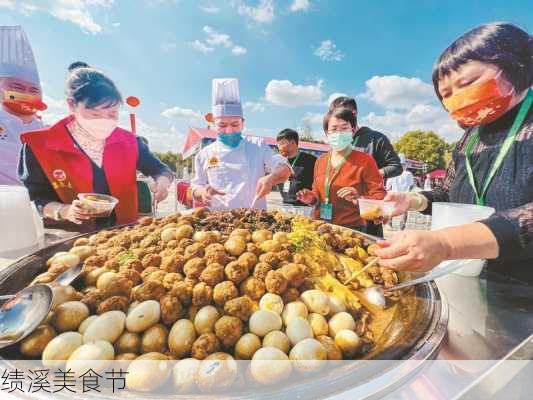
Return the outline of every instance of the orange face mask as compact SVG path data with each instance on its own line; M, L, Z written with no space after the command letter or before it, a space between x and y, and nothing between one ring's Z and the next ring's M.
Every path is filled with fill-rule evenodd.
M463 125L468 126L484 125L496 120L504 114L507 110L511 101L514 90L512 90L506 95L502 94L498 85L497 81L498 75L489 80L469 87L460 91L446 99L442 100L451 117Z
M11 110L15 113L21 115L30 115L34 114L38 111L46 110L47 106L42 101L40 96L32 95L27 94L14 91L4 91L4 96L3 105Z

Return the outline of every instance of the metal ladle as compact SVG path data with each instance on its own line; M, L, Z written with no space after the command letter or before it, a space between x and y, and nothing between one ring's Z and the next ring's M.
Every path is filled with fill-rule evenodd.
M53 288L48 284L38 284L24 289L15 294L0 296L0 300L9 300L0 307L0 349L14 344L22 340L34 331L42 322L48 314L52 306L53 298ZM79 264L67 270L58 276L51 284L56 284L66 286L73 282L82 272L83 264Z
M70 268L59 275L51 284L58 284L63 286L67 286L75 280L81 273L84 266L80 263L75 266ZM17 294L5 295L0 295L0 300L8 300L12 299L17 296L18 292Z
M47 285L41 284L25 288L12 297L12 299L2 305L0 309L0 349L19 342L33 332L37 327L47 316L51 308L53 296L52 288Z
M83 263L79 263L75 266L70 268L59 275L53 282L60 285L67 286L69 285L78 278L81 274L83 269Z
M366 288L363 293L368 302L381 307L385 307L386 303L385 293L398 290L407 287L423 283L429 282L455 271L465 266L473 260L448 260L450 261L445 261L433 268L430 272L425 274L390 287L372 286Z

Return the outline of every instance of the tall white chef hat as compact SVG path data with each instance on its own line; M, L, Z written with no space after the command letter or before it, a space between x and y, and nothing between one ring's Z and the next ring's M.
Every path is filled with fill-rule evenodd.
M212 112L214 117L233 116L243 117L242 105L241 103L239 87L237 79L229 78L223 79L213 79L212 84Z
M0 78L9 77L20 79L32 83L40 88L40 81L33 53L30 44L24 31L21 26L0 26Z

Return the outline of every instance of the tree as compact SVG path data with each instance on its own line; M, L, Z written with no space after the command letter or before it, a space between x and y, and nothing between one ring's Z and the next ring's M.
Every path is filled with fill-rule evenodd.
M430 171L440 168L444 168L446 164L445 159L445 154L448 149L448 145L442 138L432 131L426 131L416 130L405 133L394 145L396 152L405 154L406 158L427 163Z
M170 151L166 151L168 152L155 152L156 156L174 172L176 172L178 168L178 164L180 163L181 159L181 155Z
M307 121L304 121L300 127L298 128L299 136L299 140L302 141L317 143L324 143L324 141L315 138L311 124Z
M304 122L301 127L300 130L299 135L299 139L302 141L313 141L314 139L311 126L308 122Z

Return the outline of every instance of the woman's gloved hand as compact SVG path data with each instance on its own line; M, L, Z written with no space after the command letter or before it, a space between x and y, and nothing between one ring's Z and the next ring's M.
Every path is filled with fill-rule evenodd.
M193 193L193 197L202 202L203 205L209 207L211 204L214 195L225 195L225 193L216 189L209 185L204 186L195 188Z
M157 180L150 185L150 189L153 194L155 201L159 203L165 199L168 195L168 191L170 184L170 180L165 176L159 176Z
M351 187L343 187L337 191L337 196L339 196L339 198L343 199L351 203L356 206L358 206L358 198L360 197L358 192L355 188Z
M301 191L297 192L296 196L299 201L306 204L311 205L316 203L318 199L317 198L313 191L312 191L308 189L302 189Z
M93 213L85 207L83 203L79 200L75 200L70 204L63 204L59 211L59 215L61 219L69 221L79 225L88 220L94 218Z
M381 247L375 250L375 255L381 258L379 262L381 266L397 270L414 271L427 271L449 258L450 253L450 249L445 237L438 231L433 232L425 231L403 231L394 235L390 238L377 244Z

